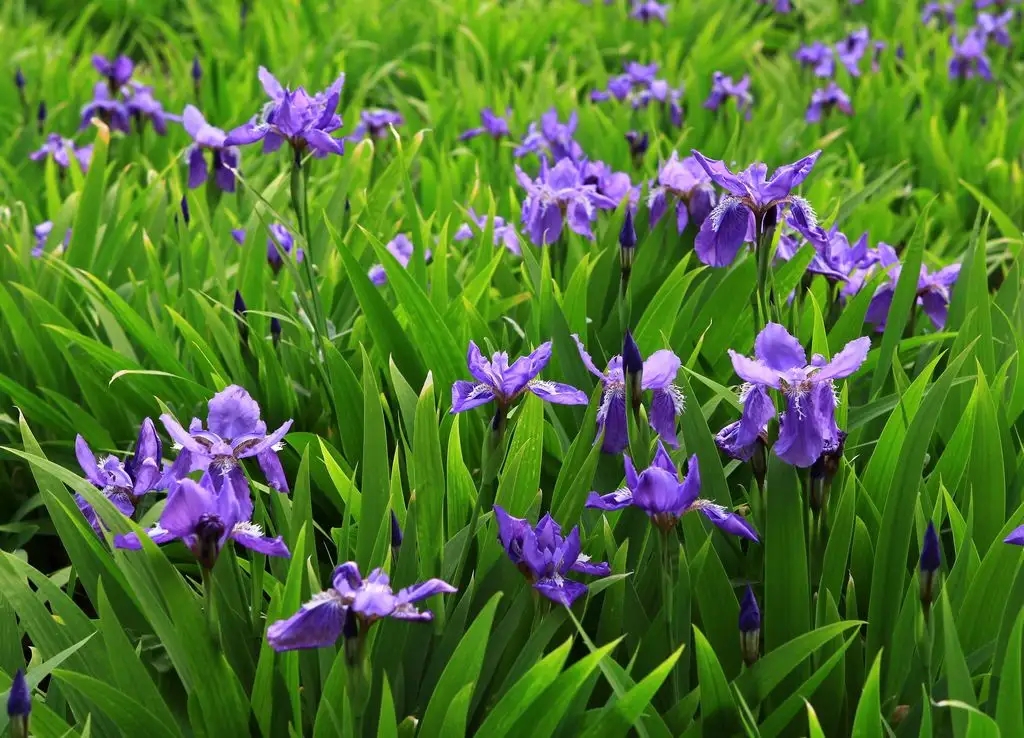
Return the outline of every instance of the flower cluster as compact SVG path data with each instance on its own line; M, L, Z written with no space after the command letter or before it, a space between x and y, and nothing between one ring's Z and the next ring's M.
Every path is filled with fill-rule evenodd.
M493 243L495 247L502 246L512 253L518 256L522 254L519 236L512 224L508 223L501 216L494 216L492 223L493 229ZM453 238L456 242L469 240L475 237L474 228L481 234L486 230L489 219L487 215L477 214L472 208L468 208L467 212L472 224L468 223L461 224L454 234Z
M734 100L738 111L748 119L751 117L754 98L750 90L751 79L749 74L744 76L737 82L720 71L714 71L712 78L712 86L711 91L704 104L705 108L716 111L729 100Z
M715 202L715 192L708 174L697 160L691 155L680 160L677 152L673 151L671 157L660 166L656 181L651 183L648 202L650 210L650 221L652 225L660 221L670 205L674 204L676 212L676 230L681 234L691 222L699 228L713 209Z
M87 128L95 116L112 128L127 134L131 132L131 121L135 122L136 129L141 132L148 120L159 135L166 134L168 121L177 121L178 117L165 112L162 105L153 95L153 89L132 79L135 68L131 59L122 55L111 61L101 55L94 55L92 61L94 67L104 79L94 86L93 99L82 108L80 129Z

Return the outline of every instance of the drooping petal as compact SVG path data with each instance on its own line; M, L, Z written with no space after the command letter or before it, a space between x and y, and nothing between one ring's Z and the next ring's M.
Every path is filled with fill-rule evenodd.
M533 586L541 595L554 602L563 605L570 608L576 600L587 592L587 588L584 584L560 577L556 578L551 577L538 580Z
M611 567L607 562L595 563L591 561L590 557L584 554L580 554L576 561L570 568L571 571L593 576L608 576L611 572Z
M713 182L737 197L747 196L747 189L742 180L730 171L722 161L708 158L696 150L691 150L692 154L697 163L701 166Z
M716 444L721 451L731 458L743 461L750 461L754 454L755 448L754 444L743 444L739 442L740 421L736 421L725 426L716 434L715 439Z
M935 327L940 330L944 329L948 316L948 311L949 303L945 296L935 291L927 291L923 293L919 299L922 309L932 322Z
M594 375L603 381L606 377L605 373L601 372L594 363L592 358L586 350L577 333L571 335L577 346L580 357L585 367Z
M262 535L262 530L255 524L244 522L236 524L230 533L230 538L246 548L268 556L285 557L290 557L290 553L282 537L272 538Z
M685 231L687 226L689 223L689 211L685 202L681 200L676 205L676 223L677 231L680 235ZM701 225L704 221L700 221Z
M278 621L270 625L267 631L267 642L276 651L327 647L336 643L342 632L346 609L339 598L330 592L325 592L316 596L304 605L296 614L285 620Z
M602 444L602 452L609 454L620 454L628 447L628 429L627 410L624 392L617 392L606 390L606 407L602 406L605 410L602 417L600 410L598 421L599 433L602 429L605 435Z
M759 385L754 385L747 390L743 400L743 412L736 432L735 443L740 446L751 446L765 429L768 423L775 415L775 406L772 400L763 387Z
M586 405L590 402L586 393L567 384L542 380L533 380L526 386L529 391L543 400L554 404L569 405Z
M800 342L787 331L785 327L777 323L769 322L756 338L755 343L755 356L758 361L775 371L782 372L798 367L804 367L807 363L806 354Z
M865 361L871 345L871 340L867 337L862 337L848 343L833 359L814 375L814 381L821 381L831 379L841 379L849 376L856 372Z
M77 459L87 479L96 486L102 488L106 486L107 482L105 476L101 474L96 458L84 438L79 434L76 438L75 449Z
M780 378L778 372L770 368L759 361L749 358L730 349L728 350L735 372L745 381L756 385L760 385L780 389Z
M675 353L667 349L663 349L655 352L644 361L641 386L643 390L654 389L665 389L674 382L681 366L681 361Z
M596 492L590 492L585 505L586 507L606 511L612 511L619 510L632 505L634 500L632 492L628 489L620 489L608 494L601 495Z
M759 542L759 538L753 526L743 517L716 505L709 505L701 506L700 512L717 527L730 534L750 540L754 542Z
M493 384L493 379L491 372L490 363L483 357L482 353L476 343L471 340L467 350L467 362L468 368L472 376L479 382L485 384Z
M270 488L282 493L289 493L289 486L280 459L275 451L269 449L262 452L257 455L257 460L262 471Z
M673 448L678 448L678 441L676 427L676 420L681 411L681 403L682 393L677 387L671 387L667 389L655 389L652 394L651 410L649 420L650 425L658 434L661 441Z
M817 421L810 412L801 412L793 406L793 401L789 400L787 409L780 418L781 426L778 440L774 446L775 453L789 464L802 468L810 467L821 455L825 442Z
M114 547L129 550L141 550L142 545L136 533L131 532L129 533L115 536L114 541ZM145 531L149 538L156 544L161 545L177 539L177 536L157 525Z
M188 173L188 188L194 189L202 185L206 180L208 176L208 168L204 150L197 146L191 146L187 153Z
M720 267L731 265L746 238L751 212L743 202L734 198L726 198L715 208L703 222L694 242L696 252L701 261L709 266Z
M302 137L307 141L314 152L323 155L333 154L341 156L344 152L344 141L333 137L321 130L314 129L305 132Z
M457 380L452 387L452 404L451 413L457 413L472 409L481 405L486 404L494 400L495 396L490 387L484 384L476 384L463 380Z
M161 414L160 419L169 435L176 444L183 449L198 455L205 455L206 448L195 440L178 422L178 421L168 414Z

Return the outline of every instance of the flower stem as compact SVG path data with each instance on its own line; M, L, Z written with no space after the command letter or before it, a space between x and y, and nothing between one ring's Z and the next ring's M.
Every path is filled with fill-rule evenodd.
M216 649L220 649L221 645L219 630L216 614L215 601L215 592L212 568L201 567L204 598L204 608L210 635Z
M759 322L756 326L758 333L771 318L778 318L774 314L777 309L774 295L769 284L771 247L775 231L774 220L775 216L771 214L764 214L755 218L755 252L757 256L757 298L760 311Z
M674 561L670 538L671 530L659 530L659 546L661 550L661 575L662 599L668 639L669 649L674 649L679 640L675 625L673 592L675 579L673 575ZM680 701L680 691L678 669L678 664L671 671L671 687L674 705Z

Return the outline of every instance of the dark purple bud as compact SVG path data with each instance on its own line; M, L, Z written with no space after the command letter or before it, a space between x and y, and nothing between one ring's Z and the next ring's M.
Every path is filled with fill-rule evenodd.
M180 206L185 225L188 226L191 220L189 204L188 203L187 196L183 195L181 199Z
M218 516L210 514L202 514L195 526L195 541L193 552L203 569L211 570L214 566L220 551L221 541L226 529L224 523Z
M775 229L778 222L778 215L779 209L777 205L773 205L763 214L762 221L762 232L767 233Z
M15 738L27 738L28 732L29 717L31 710L31 694L23 669L18 669L12 682L7 705L7 710L11 726L11 735Z
M763 492L767 473L767 435L762 433L759 436L755 444L754 452L751 458L751 466L753 475L758 485L759 489Z
M935 591L941 566L941 549L939 537L933 523L929 521L923 540L920 559L919 570L920 597L926 616L935 597Z
M279 344L282 333L282 326L280 321L277 317L272 317L270 323L270 331L272 340L275 347Z
M642 133L635 131L630 131L625 134L625 138L629 145L631 157L635 166L639 167L649 147L649 136L647 132Z
M16 70L15 74L14 79L15 84L19 92L23 92L26 84L26 80L23 73L19 65Z
M37 121L38 131L41 135L44 132L46 119L47 119L47 107L45 101L40 101L37 111Z
M195 55L191 67L191 75L194 82L197 86L202 77L202 69L198 55Z
M391 546L395 555L402 544L403 536L401 528L395 512L392 509L391 514Z
M828 497L832 481L837 471L842 457L847 434L843 431L839 431L838 442L833 446L827 447L810 468L810 505L815 516L827 505Z
M642 398L642 391L641 387L643 368L643 359L639 349L630 331L627 328L624 339L622 365L626 376L634 411L639 411Z
M241 341L243 344L247 345L249 336L249 328L245 316L247 309L246 305L240 291L236 290L234 297L233 309L235 314L239 317L238 325L238 329Z
M632 266L632 259L637 243L637 236L633 221L633 217L631 209L627 208L624 221L619 236L619 242L622 252L628 252L629 266ZM627 258L624 254L621 258L625 259Z
M752 588L748 585L741 601L738 626L739 626L742 655L745 663L748 667L754 664L759 658L760 644L761 614Z
M363 639L360 631L358 618L350 606L345 612L342 633L344 640L343 645L346 662L350 667L358 665L361 662Z

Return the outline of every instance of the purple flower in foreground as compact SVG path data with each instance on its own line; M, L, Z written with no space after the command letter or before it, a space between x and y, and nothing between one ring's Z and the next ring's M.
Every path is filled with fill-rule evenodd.
M317 648L333 645L343 633L349 614L355 617L359 635L380 618L388 617L403 620L430 621L433 616L431 612L418 610L413 603L435 595L455 593L456 589L440 579L433 579L393 592L388 575L381 569L375 569L364 581L355 562L348 562L337 567L333 574L331 588L316 595L291 617L271 624L267 631L267 642L276 651Z
M209 171L205 151L211 152L212 166L214 181L219 188L226 192L234 192L236 187L235 169L239 167L239 153L237 148L225 146L226 135L224 131L208 124L200 111L192 105L186 105L183 114L183 124L186 131L195 143L187 149L185 154L188 165L188 187L195 188L201 186L208 178Z
M282 492L288 492L288 484L280 461L277 455L282 440L292 425L292 420L287 421L272 433L268 434L266 425L260 418L260 406L243 387L231 385L215 395L208 403L207 430L199 418L193 418L187 431L169 414L161 415L160 419L177 447L181 449L179 456L167 473L166 478L179 480L192 471L202 470L210 472L216 491L221 492L230 487L244 512L252 504L248 482L240 467L242 459L255 456L270 488Z
M798 467L810 467L826 449L839 447L840 432L835 419L836 400L834 380L845 378L856 372L864 361L870 348L870 338L863 337L850 342L828 362L821 355L815 355L808 365L803 347L783 326L776 323L768 323L755 340L755 358L749 358L729 349L735 373L752 386L744 388L743 430L748 436L757 435L776 411L766 391L769 387L781 392L786 401L786 409L781 416L779 437L774 447L776 454L786 462Z
M819 236L820 231L814 211L806 200L790 193L808 176L819 156L819 150L791 164L780 166L767 179L767 166L762 163L755 163L736 175L721 161L707 158L694 149L693 156L714 183L726 190L727 194L705 219L695 240L695 249L702 262L711 266L725 266L731 264L751 228L751 220L766 230L778 222L779 208L788 207L794 223L808 236Z
M136 123L137 130L141 131L146 120L151 122L154 130L160 135L166 135L168 120L177 120L177 116L166 113L161 103L153 97L153 88L133 82L129 88L131 92L126 99L125 107Z
M407 267L414 251L413 243L406 234L399 234L386 244L387 251L392 254L402 267ZM383 264L375 264L370 268L368 275L372 283L379 287L387 283L387 274ZM428 249L424 254L424 259L429 261L432 252Z
M264 107L262 112L247 123L231 131L224 142L226 146L243 145L263 141L263 153L275 152L287 140L298 158L308 147L315 157L323 157L329 154L343 154L344 142L329 135L342 126L341 117L336 113L345 77L342 73L329 88L310 96L302 86L293 91L286 88L264 67L260 67L258 74L264 90L271 99Z
M29 154L29 158L34 161L38 161L52 158L61 169L70 167L71 155L77 160L82 171L87 171L90 164L94 146L90 144L79 147L70 139L63 138L60 134L53 133L48 135L42 146L37 150Z
M712 89L704 104L705 108L717 111L719 107L729 99L734 99L739 112L744 114L748 120L751 116L754 99L750 89L751 79L749 74L742 77L739 82L734 82L732 78L719 71L714 71L712 79Z
M508 120L512 113L511 108L506 109L504 117L495 114L492 108L486 107L480 112L481 126L467 130L459 136L459 140L464 141L486 134L495 139L505 138L511 136Z
M493 510L498 529L499 539L508 557L540 594L552 601L569 607L588 590L585 584L564 578L571 572L601 577L609 575L611 570L607 563L594 564L587 555L581 553L579 526L574 526L568 535L563 537L560 526L547 513L534 529L527 520L510 516L502 507L495 505Z
M664 531L671 530L682 516L689 512L700 512L713 524L725 532L757 542L759 538L751 525L741 516L708 500L700 498L700 480L697 455L690 456L686 475L680 480L679 472L660 441L650 467L638 474L630 457L624 456L626 487L603 496L591 491L585 506L611 512L633 505L644 511L658 528Z
M130 80L134 70L134 62L126 56L120 55L112 60L98 54L92 56L92 63L95 69L105 78L111 93L115 93Z
M951 294L951 290L959 275L961 264L954 264L932 273L922 264L919 275L917 289L917 302L938 330L942 330L945 326ZM884 330L889 311L902 270L902 266L894 249L888 244L878 243L878 267L887 273L887 281L878 287L869 305L865 320L875 325L878 330Z
M363 110L360 115L360 121L356 126L352 133L346 140L357 142L367 137L375 139L382 139L388 137L390 127L398 127L404 123L404 117L399 112L383 109Z
M813 68L815 76L825 78L831 78L834 74L834 51L831 46L820 41L816 41L809 45L801 46L793 56L802 66Z
M494 246L502 246L515 255L521 256L522 252L518 234L513 225L508 223L501 216L493 216L493 235L492 240ZM482 233L486 230L489 216L477 214L472 208L468 208L467 213L476 229ZM471 240L474 236L473 228L467 223L462 223L452 238L456 241Z
M956 6L954 2L927 2L922 10L921 21L923 25L929 25L932 21L937 19L937 24L939 27L956 25Z
M263 535L262 528L250 520L254 508L250 499L240 500L232 491L225 489L215 490L211 476L207 472L198 483L186 478L171 485L166 503L158 523L145 533L156 543L161 544L180 539L192 552L204 569L212 569L224 545L230 539L249 549L268 556L290 557L289 550L281 537L271 538ZM143 546L136 533L115 536L115 547L137 551Z
M805 118L808 123L817 123L833 109L837 109L846 115L850 117L853 113L850 97L832 80L827 87L817 89L813 92L810 103L805 114Z
M76 437L75 449L78 462L88 480L101 491L121 513L129 517L134 513L135 507L142 495L164 487L162 483L162 444L151 419L147 418L142 423L132 456L124 462L112 455L105 457L98 461L82 435ZM101 523L91 505L80 495L76 495L76 503L97 534L102 534Z
M982 12L977 15L977 31L982 34L985 38L1005 47L1009 47L1012 43L1008 27L1016 15L1012 9L997 15Z
M856 77L860 76L859 65L868 48L870 40L867 27L853 30L846 38L837 43L835 47L837 56L850 75Z
M629 14L632 19L639 20L645 24L655 20L659 21L663 24L667 24L667 12L669 8L668 4L659 3L652 0L633 0L633 4Z
M521 357L510 365L507 352L496 352L490 361L484 358L476 344L470 340L467 356L468 367L476 382L461 380L455 382L452 387L452 404L451 413L458 413L495 401L501 410L506 409L527 390L549 403L570 405L585 405L589 401L585 393L566 384L536 379L551 358L552 346L550 341L543 344L527 356Z
M649 423L667 445L674 448L678 446L676 427L677 419L685 409L685 399L681 389L674 382L681 366L681 360L670 350L664 349L655 352L642 363L640 391L651 390L652 396ZM601 372L585 349L578 335L573 334L584 366L601 381L603 388L602 398L597 415L598 434L604 432L602 451L611 454L621 453L628 447L627 422L627 385L622 356L618 355L611 358L605 371Z
M964 80L979 76L989 82L993 79L989 60L985 53L986 37L977 29L972 29L966 33L962 43L956 34L952 34L950 41L953 55L949 62L948 75L951 80L959 79Z
M536 245L545 245L553 243L559 239L565 221L573 232L590 239L595 238L590 224L597 219L597 208L614 209L619 203L599 193L595 184L586 184L580 166L570 159L564 157L553 167L549 167L546 159L542 159L540 172L536 180L531 179L517 165L515 169L517 179L526 190L527 196L522 205L522 218L532 242Z
M294 252L296 262L301 263L305 257L303 249L294 247L294 238L284 225L279 223L273 223L268 228L270 235L267 240L267 259L276 276L283 266L283 260L277 245L287 254ZM244 232L242 232L242 239L244 242Z
M565 123L560 122L557 109L553 108L542 115L540 124L530 123L527 132L519 146L514 150L514 156L520 158L530 153L548 153L555 162L567 158L577 161L583 158L582 147L573 139L578 122L578 113L573 111Z
M11 735L15 738L28 738L29 720L32 704L32 695L23 669L18 668L12 681L6 707L11 726Z
M125 104L113 96L106 82L99 82L94 86L93 99L82 108L80 130L87 128L91 124L92 118L99 118L112 129L126 133L130 133L130 113Z
M680 160L677 152L673 151L670 159L663 163L658 172L657 185L650 187L648 205L650 209L650 219L652 226L660 220L667 210L671 200L675 201L677 232L681 234L691 221L697 228L701 226L713 208L715 196L710 177L693 156L686 157Z

